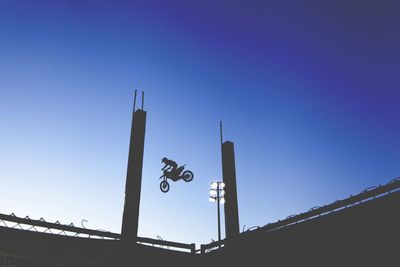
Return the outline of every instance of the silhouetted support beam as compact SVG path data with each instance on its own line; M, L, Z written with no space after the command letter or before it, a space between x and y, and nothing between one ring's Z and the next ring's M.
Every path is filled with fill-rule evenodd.
M202 244L200 247L200 253L204 254L205 253L210 252L207 250L213 250L219 248L225 244L225 240L220 240L222 241L217 241L207 244Z
M239 224L238 205L237 194L236 179L235 162L234 149L234 145L231 141L227 141L222 144L222 162L223 180L225 184L225 200L226 200L224 208L225 218L225 225L226 239L230 239L235 237L239 235Z
M147 113L144 111L139 109L133 113L128 162L125 192L125 201L123 215L121 235L124 241L136 242L137 238L139 214L140 200L141 186L142 174L143 158L145 135L146 117Z
M195 244L193 243L190 244L175 242L163 240L159 240L148 238L138 237L137 241L141 243L146 243L154 246L155 245L166 246L176 248L186 249L191 251L191 253L195 253Z

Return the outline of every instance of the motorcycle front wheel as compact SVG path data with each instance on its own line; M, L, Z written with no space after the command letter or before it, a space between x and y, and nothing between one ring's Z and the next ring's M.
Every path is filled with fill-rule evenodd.
M168 192L170 187L168 182L166 181L162 181L160 184L160 188L163 193L164 193Z
M185 182L189 182L193 180L194 176L192 172L188 170L187 170L185 171L184 171L182 175L183 177L183 179Z

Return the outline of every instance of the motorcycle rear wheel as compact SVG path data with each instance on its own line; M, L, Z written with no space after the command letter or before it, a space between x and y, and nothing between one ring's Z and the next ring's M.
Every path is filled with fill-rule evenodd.
M189 182L193 180L194 176L192 172L188 170L184 171L182 175L183 179L185 182Z
M160 190L164 193L168 192L170 187L169 183L166 181L162 181L160 184Z

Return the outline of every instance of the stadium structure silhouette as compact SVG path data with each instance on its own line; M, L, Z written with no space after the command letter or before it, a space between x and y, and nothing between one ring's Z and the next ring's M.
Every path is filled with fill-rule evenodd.
M398 242L400 235L400 176L383 185L368 188L360 193L324 206L314 208L294 216L245 231L240 232L237 200L234 145L231 141L221 142L222 154L223 179L226 186L225 223L226 239L199 246L137 236L146 122L146 112L143 108L143 93L142 95L142 107L136 110L135 103L133 115L125 192L125 200L121 233L115 233L62 224L58 222L48 222L41 218L37 220L28 217L0 214L0 266L20 266L158 266L162 265L169 266L394 266L398 265Z

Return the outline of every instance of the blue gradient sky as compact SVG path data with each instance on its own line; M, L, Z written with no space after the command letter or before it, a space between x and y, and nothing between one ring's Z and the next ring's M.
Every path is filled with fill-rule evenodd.
M145 108L148 112L139 235L155 238L158 234L165 239L184 242L207 243L216 237L216 207L207 201L210 181L221 178L219 135L219 120L224 120L224 138L235 142L240 226L261 225L355 194L372 185L383 184L400 175L400 86L400 11L398 1L308 1L273 1L153 1L16 1L0 0L0 179L1 183L0 212L69 223L79 224L82 219L89 220L85 227L120 232L134 88L146 91ZM167 155L195 172L195 181L173 183L167 195L159 191L160 159Z

